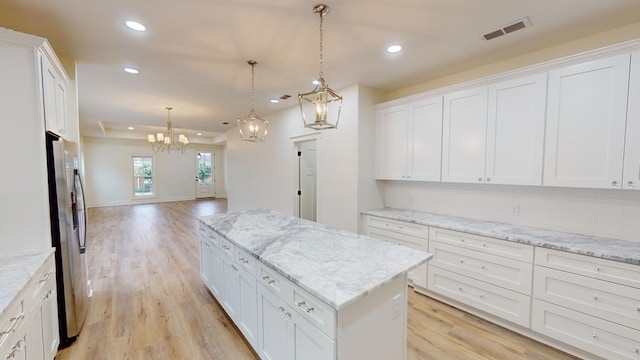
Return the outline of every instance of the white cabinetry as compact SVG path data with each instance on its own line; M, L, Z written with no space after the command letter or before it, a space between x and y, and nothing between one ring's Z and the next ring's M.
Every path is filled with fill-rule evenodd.
M209 229L201 225L199 228L200 252L200 272L201 278L215 297L219 299L222 294L223 279L222 264L222 254L220 248L220 241L219 236Z
M453 182L480 183L484 182L487 117L487 86L465 90L445 95L444 102L442 165L442 182Z
M365 222L366 226L365 235L375 238L392 242L427 252L429 252L428 240L429 228L425 226L371 216L366 216ZM427 285L427 262L409 271L408 276L409 285L414 287L414 289L426 289Z
M640 271L637 266L541 248L537 248L534 282L534 299L532 313L532 329L544 335L608 359L638 359L640 355Z
M546 84L546 73L514 79L446 95L444 110L442 180L450 182L509 184L516 185L541 185L545 118Z
M508 242L483 236L467 234L462 232L430 227L429 250L434 256L428 267L428 290L524 327L528 327L529 323L533 252L533 247L523 244Z
M629 85L628 111L627 115L626 132L622 188L640 190L640 51L632 53L631 64L631 69Z
M487 183L518 185L542 185L543 152L545 121L547 73L542 73L497 83L489 86L485 179Z
M377 157L377 179L406 180L440 181L441 161L442 104L442 97L439 96L377 110L377 140L376 145Z
M67 113L66 89L69 81L65 73L62 72L61 67L54 66L51 60L46 56L42 56L42 63L43 89L45 129L66 138L67 138Z
M59 342L57 315L57 304L56 293L55 270L53 252L34 274L22 292L23 296L14 300L4 312L5 316L0 319L0 358L10 360L16 359L37 360L53 360L56 354Z
M556 186L600 188L621 188L624 146L630 59L630 54L626 54L566 67L549 72L549 87L545 149L544 185Z

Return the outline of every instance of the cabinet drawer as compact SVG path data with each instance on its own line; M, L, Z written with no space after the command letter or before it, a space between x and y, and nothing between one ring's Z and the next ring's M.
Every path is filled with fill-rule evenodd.
M610 360L627 359L636 360L640 358L640 331L636 330L559 306L536 299L534 299L532 309L532 330L557 340L562 341L575 347Z
M55 282L55 275L54 256L52 253L40 268L35 273L27 286L29 295L25 299L25 308L26 312L30 312L33 306L41 302L45 296L45 294L51 287L51 281Z
M425 238L419 238L414 236L410 236L405 234L392 231L373 227L368 227L366 235L374 238L387 241L396 243L416 249L427 251L428 245L428 240Z
M422 225L406 222L383 218L377 217L369 216L367 222L369 226L381 229L385 229L400 233L425 239L428 239L429 233L429 227Z
M441 269L430 264L428 272L428 290L441 294L452 299L525 327L529 327L530 301L530 297L519 293L496 286L485 283L451 272Z
M5 309L3 317L0 320L0 349L4 350L6 344L11 336L15 331L21 325L24 320L25 314L23 301L21 300L19 301L14 301L9 307Z
M506 259L498 256L458 247L434 241L430 241L429 248L429 252L433 254L433 258L428 264L435 266L495 285L499 286L528 295L531 295L532 273L533 264L510 259Z
M263 284L280 298L290 305L293 301L293 284L288 280L263 264L258 262L257 272L258 271L257 278L258 282Z
M532 263L534 250L532 246L509 241L496 239L488 237L450 230L432 227L430 229L429 239L482 252L491 254L506 258Z
M220 238L220 247L223 253L224 254L235 261L236 256L235 253L236 246L233 243L226 239L222 238Z
M236 263L247 272L254 277L256 276L256 259L244 251L237 247L236 248Z
M640 330L640 289L633 288L557 270L536 266L535 270L534 291L534 296L539 299L604 319L608 320Z
M333 340L336 336L335 311L331 307L317 299L301 289L297 288L294 288L293 293L293 300L292 307L300 314Z
M619 284L640 288L640 266L634 265L572 253L537 247L536 249L535 264L583 275L602 280L613 282Z
M199 224L199 235L205 239L207 239L209 243L210 243L216 247L220 248L220 244L219 241L220 237L217 233L203 224Z

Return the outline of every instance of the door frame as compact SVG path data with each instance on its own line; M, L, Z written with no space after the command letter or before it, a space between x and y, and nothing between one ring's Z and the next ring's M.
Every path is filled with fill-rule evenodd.
M322 217L321 208L322 191L319 179L319 170L321 167L321 150L322 138L321 133L314 133L289 137L291 141L292 166L292 184L290 192L293 196L293 212L294 216L299 217L299 199L297 194L299 183L299 168L297 152L301 143L309 141L316 141L316 222L321 222Z
M194 149L194 157L195 179L194 187L195 185L194 193L196 199L203 198L211 197L215 198L217 194L216 187L216 170L215 172L216 164L215 166L216 157L215 150L209 149ZM211 165L212 169L211 178L212 178L211 193L204 196L202 196L199 193L198 177L199 171L199 160L198 155L201 153L211 153Z

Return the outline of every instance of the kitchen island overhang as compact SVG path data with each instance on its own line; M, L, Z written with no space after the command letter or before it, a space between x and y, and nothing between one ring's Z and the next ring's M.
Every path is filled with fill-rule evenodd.
M407 272L429 260L433 255L393 243L337 229L270 210L260 209L200 217L201 265L201 276L213 294L261 357L275 359L339 358L350 359L370 355L374 358L384 355L394 359L405 359L406 350ZM268 322L274 322L270 309L283 315L291 324L283 323L282 328L292 327L291 337L305 338L294 332L304 330L308 322L329 339L325 345L318 345L316 336L309 337L309 342L282 341L293 346L280 354L272 342L274 329L270 328ZM234 283L233 270L239 273L242 267L255 277L256 310L257 322L240 314L243 303L246 308L244 313L252 313L252 294L244 290L245 299L240 299L236 289L243 285ZM216 276L216 271L231 275ZM257 263L252 269L249 259ZM274 301L284 302L275 307Z

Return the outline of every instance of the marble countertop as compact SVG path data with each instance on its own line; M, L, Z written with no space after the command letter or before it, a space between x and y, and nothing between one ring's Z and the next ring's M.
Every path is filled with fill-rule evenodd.
M56 249L53 248L41 251L22 252L6 256L0 256L0 318L5 317L5 311L12 303L15 299L20 298L25 287L31 278L44 263L49 256Z
M200 221L277 272L337 310L341 309L431 258L430 254L392 243L337 229L269 210L248 210L240 212L200 217Z
M454 230L537 246L622 262L636 265L640 265L640 242L629 241L554 231L487 221L444 215L391 208L364 211L363 214L430 226Z

